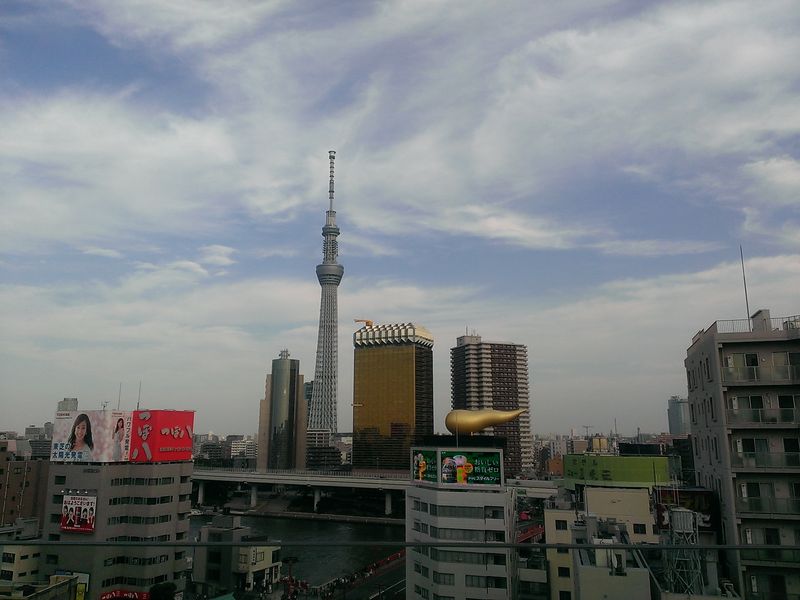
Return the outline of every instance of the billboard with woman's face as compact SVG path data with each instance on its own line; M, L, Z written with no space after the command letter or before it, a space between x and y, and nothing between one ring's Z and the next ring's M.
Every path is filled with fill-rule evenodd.
M57 412L54 423L51 460L55 462L147 462L188 461L192 459L192 445L194 412L178 410L139 410L135 411L97 411Z
M59 462L126 462L129 458L131 435L132 411L78 411L76 412L57 412L54 420L51 453L51 460Z

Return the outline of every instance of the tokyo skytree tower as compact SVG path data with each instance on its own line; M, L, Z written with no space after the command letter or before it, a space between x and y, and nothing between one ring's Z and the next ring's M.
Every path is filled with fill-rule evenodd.
M340 232L335 220L336 213L333 208L334 192L334 171L335 151L330 151L329 209L326 213L326 220L322 231L323 239L323 263L316 266L316 272L321 288L321 298L316 361L308 424L309 429L328 430L334 435L337 431L337 383L338 361L338 321L337 290L344 273L344 267L337 262L338 250L337 238Z

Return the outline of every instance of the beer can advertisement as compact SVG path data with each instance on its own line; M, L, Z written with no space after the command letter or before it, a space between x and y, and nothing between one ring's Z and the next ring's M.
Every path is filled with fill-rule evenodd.
M412 449L412 480L421 481L432 483L438 483L438 468L437 453L435 449Z
M80 495L64 495L62 503L62 511L60 525L60 530L66 532L89 533L93 533L95 529L96 513L96 496Z
M454 449L456 450L441 450L440 455L441 459L440 474L440 483L449 485L462 486L502 486L502 453L498 451Z

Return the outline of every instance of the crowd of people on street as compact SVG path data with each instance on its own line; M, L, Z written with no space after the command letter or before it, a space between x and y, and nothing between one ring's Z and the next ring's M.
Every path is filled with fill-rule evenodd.
M370 564L349 575L345 575L313 589L321 600L329 600L333 599L339 590L347 590L361 584L367 579L382 570L396 561L404 558L406 550L402 550L385 558ZM292 600L289 596L285 600Z

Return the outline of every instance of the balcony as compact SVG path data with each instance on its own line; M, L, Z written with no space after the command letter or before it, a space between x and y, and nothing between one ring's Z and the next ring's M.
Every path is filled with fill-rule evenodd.
M765 366L744 366L722 367L722 380L725 385L738 385L787 384L800 383L800 365L767 365Z
M799 410L791 408L768 408L752 409L744 408L742 409L731 409L727 410L727 422L729 426L733 425L742 426L763 426L774 425L786 427L787 426L797 425L800 417Z
M742 513L756 513L762 515L782 515L800 518L800 498L786 498L764 497L743 498L739 497L736 500L736 511Z
M743 550L739 553L743 561L763 562L773 563L777 562L784 563L793 563L800 566L800 550L794 549L782 549L778 546L774 549L765 549Z
M731 464L734 469L745 470L753 469L758 470L781 469L800 469L800 453L796 452L766 453L747 452L743 453L731 453Z

